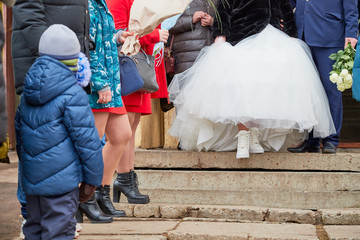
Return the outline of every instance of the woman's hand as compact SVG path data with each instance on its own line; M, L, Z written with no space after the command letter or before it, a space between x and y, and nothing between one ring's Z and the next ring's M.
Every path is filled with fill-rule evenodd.
M118 44L120 44L124 43L127 37L129 36L133 36L134 34L134 32L123 31L119 31L116 35L116 40Z
M116 34L116 41L119 45L120 44L124 43L127 37L129 36L133 36L134 34L134 32L122 31L118 31Z
M112 90L108 90L103 92L98 92L99 96L98 103L105 104L109 103L112 100L111 91Z
M120 39L120 43L124 43L127 37L129 36L133 36L134 34L134 32L123 31L121 34Z
M226 37L224 36L217 36L215 39L214 43L215 41L215 43L220 42L226 42Z
M159 29L160 41L161 42L167 43L167 42L169 35L169 31L167 30Z
M204 16L201 19L201 24L203 27L208 26L212 26L214 21L214 20L209 14L205 13L204 12Z
M195 23L199 21L205 16L205 12L201 11L196 11L193 15L193 23Z

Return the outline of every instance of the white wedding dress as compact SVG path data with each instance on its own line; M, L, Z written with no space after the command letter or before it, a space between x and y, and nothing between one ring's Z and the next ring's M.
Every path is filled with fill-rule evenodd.
M279 150L285 142L288 135L292 134L295 129L299 132L314 131L314 137L325 137L335 132L327 97L307 46L303 41L290 37L269 24L262 32L247 38L233 46L226 42L215 43L202 51L192 67L183 73L175 75L169 87L170 99L174 104L176 109L176 117L169 131L171 135L179 138L181 148L185 150L200 150L230 151L236 149L237 143L235 137L238 132L237 124L241 123L249 127L257 126L262 133L261 139L264 146L273 150Z

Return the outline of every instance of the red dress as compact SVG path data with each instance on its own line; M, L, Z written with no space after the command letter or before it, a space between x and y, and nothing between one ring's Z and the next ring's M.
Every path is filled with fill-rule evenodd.
M162 60L156 64L155 70L158 84L159 84L159 91L151 94L144 94L136 92L132 94L122 97L125 107L128 112L135 112L142 113L142 115L147 115L152 113L151 108L151 98L166 98L168 95L164 62L162 58ZM134 0L106 0L109 9L113 16L115 24L115 29L124 29L128 28L129 19L130 15L130 10ZM142 47L147 54L152 54L155 43L158 43L160 40L158 26L153 32L142 37L139 40Z

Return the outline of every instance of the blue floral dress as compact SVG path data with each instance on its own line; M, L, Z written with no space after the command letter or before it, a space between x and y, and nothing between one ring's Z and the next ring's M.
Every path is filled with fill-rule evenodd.
M92 73L91 82L92 94L88 95L91 108L95 109L112 108L116 108L123 107L121 96L120 73L116 39L115 38L116 32L113 18L104 0L88 0L89 4L90 22L90 40L94 42L95 46L95 50L90 51L90 66ZM106 104L97 103L99 96L97 92L107 86L111 87L112 101Z

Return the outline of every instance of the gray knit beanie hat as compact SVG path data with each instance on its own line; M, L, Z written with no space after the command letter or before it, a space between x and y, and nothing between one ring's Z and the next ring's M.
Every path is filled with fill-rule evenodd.
M80 45L77 37L75 33L71 29L64 25L60 24L54 24L48 27L48 28L42 35L39 42L39 55L47 55L60 60L64 59L68 59L77 58L79 54L80 50Z

